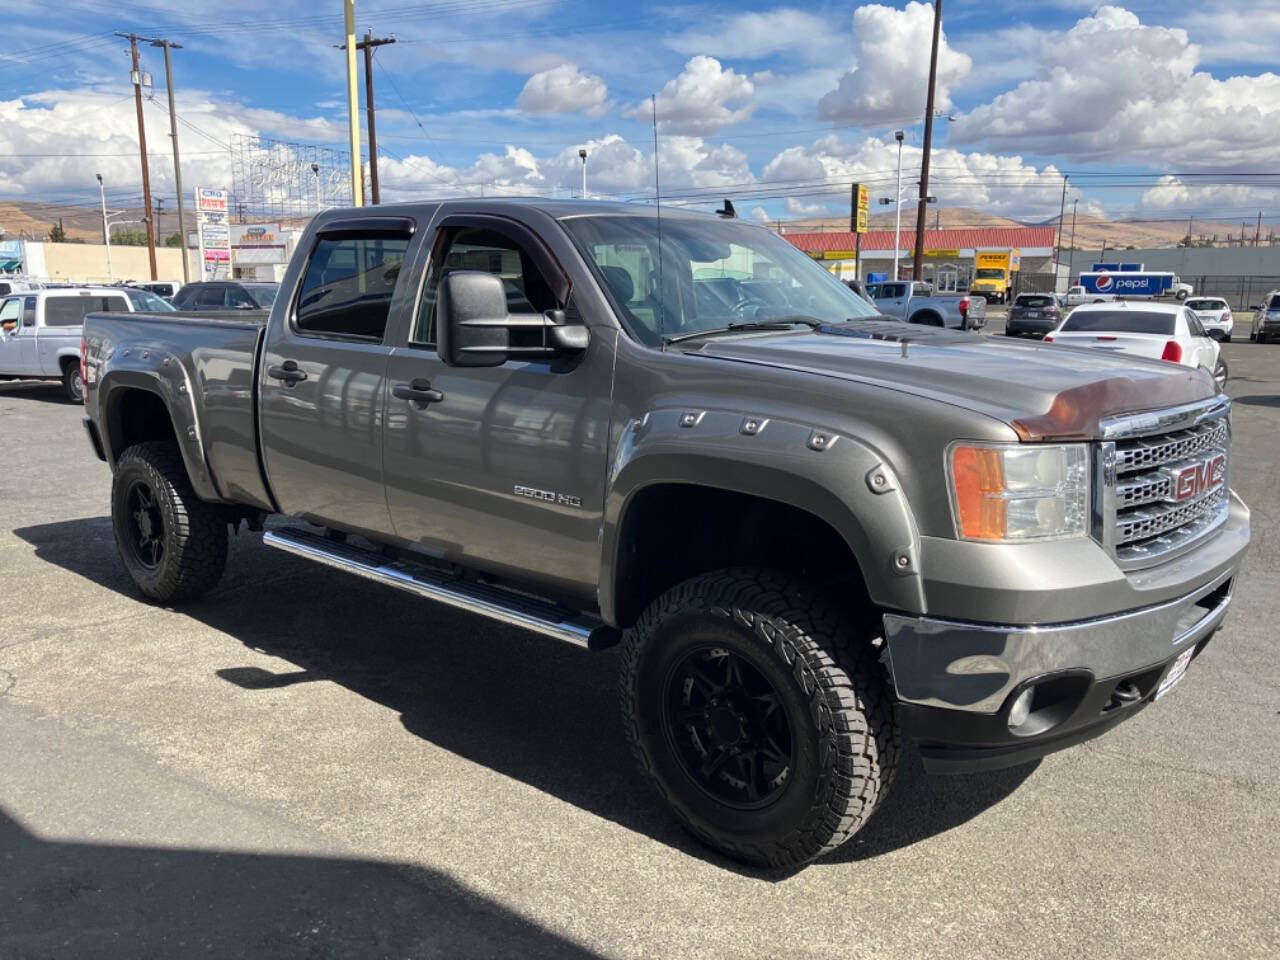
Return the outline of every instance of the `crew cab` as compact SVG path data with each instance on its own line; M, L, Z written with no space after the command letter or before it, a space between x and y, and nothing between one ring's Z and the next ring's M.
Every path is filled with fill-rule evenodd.
M800 866L851 838L883 800L909 739L931 772L975 771L1021 763L1102 733L1171 692L1224 621L1250 534L1249 510L1230 489L1230 403L1207 373L1193 368L889 321L782 237L739 220L635 205L519 198L411 203L319 212L303 234L268 317L92 313L85 326L87 436L112 469L111 520L122 564L144 598L175 606L205 594L222 576L232 531L262 530L266 546L595 652L619 644L621 726L642 772L678 820L725 854L762 865ZM547 701L583 694L568 679ZM1087 792L1089 759L1071 770ZM424 607L422 641L430 644L432 608ZM1162 723L1180 723L1177 702L1162 711ZM281 590L329 589L291 581Z
M11 294L0 303L0 379L61 379L69 401L79 403L84 398L80 363L81 329L84 316L91 311L169 310L169 305L149 292L110 287L52 287Z
M869 285L867 289L880 314L913 323L942 327L952 327L962 330L978 329L985 325L986 299L978 296L935 294L932 285L917 281L888 281Z

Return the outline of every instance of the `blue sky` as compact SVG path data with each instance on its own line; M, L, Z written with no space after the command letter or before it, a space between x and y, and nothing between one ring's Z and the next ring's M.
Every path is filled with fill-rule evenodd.
M905 130L904 181L918 171L931 3L682 4L565 0L373 0L357 4L357 27L398 39L375 56L381 169L387 198L504 191L566 196L579 190L578 147L589 149L589 187L594 194L630 198L653 192L651 95L657 94L663 188L674 197L737 195L740 209L771 219L847 211L847 182L868 181L876 197L893 195L894 129ZM1121 4L947 0L938 105L947 116L936 124L933 192L944 204L1037 220L1057 214L1064 170L1083 209L1116 216L1242 215L1280 200L1280 79L1271 69L1280 46L1280 0L1134 0ZM20 0L7 6L11 40L0 62L0 196L55 202L97 199L94 172L103 172L119 204L140 193L127 47L112 30L167 36L185 46L174 54L185 181L232 184L227 139L238 132L343 147L346 129L340 2L226 0L217 6L77 0L57 6ZM173 195L160 51L142 47L157 93L145 111L156 193Z

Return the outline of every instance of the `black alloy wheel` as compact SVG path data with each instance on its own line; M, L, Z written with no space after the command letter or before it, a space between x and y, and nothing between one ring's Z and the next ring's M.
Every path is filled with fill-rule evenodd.
M664 735L685 773L707 795L726 806L746 810L760 809L776 801L790 782L793 761L794 725L781 696L767 678L744 657L723 647L709 646L690 651L673 665L667 676L663 716Z
M129 535L125 542L136 562L148 570L158 569L164 557L164 518L153 489L145 480L138 479L131 484L126 494L126 522Z

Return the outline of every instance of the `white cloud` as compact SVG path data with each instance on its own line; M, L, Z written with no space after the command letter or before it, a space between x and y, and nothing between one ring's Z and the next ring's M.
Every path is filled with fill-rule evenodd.
M666 84L657 95L658 127L664 133L695 136L708 135L749 118L754 108L752 98L756 88L750 78L725 67L716 59L708 56L695 56L688 61L680 74ZM648 121L652 119L652 105L646 100L628 111L629 116Z
M856 8L853 17L853 40L857 66L839 79L837 87L819 100L819 116L825 120L872 124L899 122L924 113L934 13L932 4L911 1L901 10L878 4L867 4ZM947 43L944 31L940 39L935 100L935 110L946 111L951 109L950 89L964 79L972 68L971 57L954 49Z
M718 17L699 27L666 39L667 45L680 53L712 55L740 60L761 59L780 54L794 55L813 61L821 61L840 55L845 39L832 29L827 18L795 8L784 7L768 11L740 13Z
M563 63L557 66L534 74L528 79L517 100L517 105L525 112L539 114L554 114L584 111L593 116L599 116L604 110L608 91L605 83L600 77L582 73L576 64Z
M1238 167L1273 161L1277 131L1280 127L1280 77L1273 73L1217 79L1197 69L1201 52L1182 29L1143 25L1135 14L1117 6L1105 6L1045 44L1040 74L957 119L951 128L951 143L984 143L996 150L1018 149L1060 154L1089 161L1136 159L1201 167Z
M1143 192L1139 209L1149 212L1160 211L1217 210L1248 209L1256 207L1261 209L1274 208L1277 197L1276 187L1256 187L1245 184L1219 184L1200 186L1173 175L1164 175L1157 184Z
M998 214L1031 218L1056 216L1061 204L1062 174L1051 165L1039 168L1024 162L1021 157L935 148L932 154L929 194L937 197L939 206L976 208ZM896 182L897 142L870 137L852 144L830 134L806 147L792 146L778 153L764 168L759 180L789 182L805 189L812 182L813 197L792 197L787 210L802 215L848 211L848 184L856 181L870 185L873 206L880 210L879 197L894 197ZM903 148L903 212L914 209L922 152L917 146ZM1068 191L1068 203L1080 194L1073 189Z

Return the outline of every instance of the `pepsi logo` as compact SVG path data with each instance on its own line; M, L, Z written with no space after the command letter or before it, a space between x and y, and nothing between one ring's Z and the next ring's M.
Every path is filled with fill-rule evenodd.
M1114 281L1112 277L1108 274L1101 274L1096 281L1096 289L1100 292L1106 292L1112 288Z

